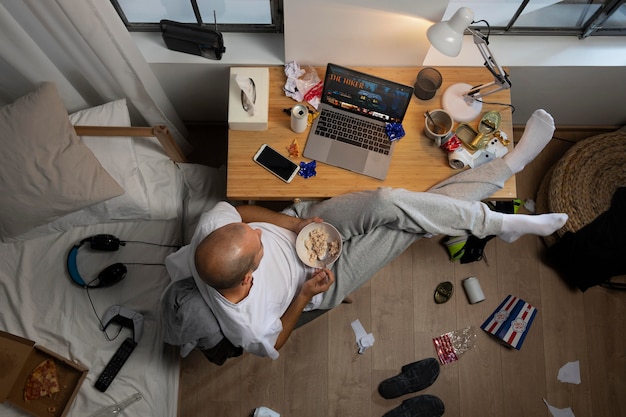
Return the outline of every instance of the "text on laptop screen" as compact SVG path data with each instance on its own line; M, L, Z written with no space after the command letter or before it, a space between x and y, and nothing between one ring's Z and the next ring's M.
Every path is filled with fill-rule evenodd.
M355 113L371 117L386 122L401 122L405 114L412 95L412 88L335 65L328 64L322 100L332 106Z

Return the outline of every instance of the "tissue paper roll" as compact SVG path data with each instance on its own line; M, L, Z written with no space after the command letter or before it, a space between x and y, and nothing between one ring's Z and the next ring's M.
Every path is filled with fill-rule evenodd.
M473 304L479 303L485 299L485 296L478 280L476 277L467 277L463 282L463 286L468 298L470 303Z
M293 131L297 133L301 133L305 131L307 127L308 123L308 111L306 106L299 103L292 108L291 113L291 127Z

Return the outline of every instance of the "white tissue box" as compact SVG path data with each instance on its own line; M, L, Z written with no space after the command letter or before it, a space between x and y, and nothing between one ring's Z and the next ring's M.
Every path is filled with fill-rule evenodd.
M266 67L230 67L229 90L228 123L231 130L254 131L260 131L267 130L268 126L269 83L269 69ZM254 115L251 115L243 109L241 97L241 90L235 78L236 75L247 77L253 80L256 91L256 100L254 104Z

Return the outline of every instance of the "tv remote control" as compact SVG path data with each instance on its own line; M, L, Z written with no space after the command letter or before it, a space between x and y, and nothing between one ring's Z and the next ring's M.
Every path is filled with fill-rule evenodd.
M95 384L96 389L102 392L105 392L136 346L138 344L131 338L126 338L104 369Z

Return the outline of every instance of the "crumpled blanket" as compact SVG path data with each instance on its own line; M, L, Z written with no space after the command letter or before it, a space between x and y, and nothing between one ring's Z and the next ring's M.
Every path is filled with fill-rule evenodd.
M626 187L620 187L615 192L612 199L610 208L599 216L592 222L575 232L566 232L560 240L549 248L547 252L547 260L549 265L559 272L568 283L584 292L590 287L604 283L613 277L626 274L626 263L623 259L626 252Z

